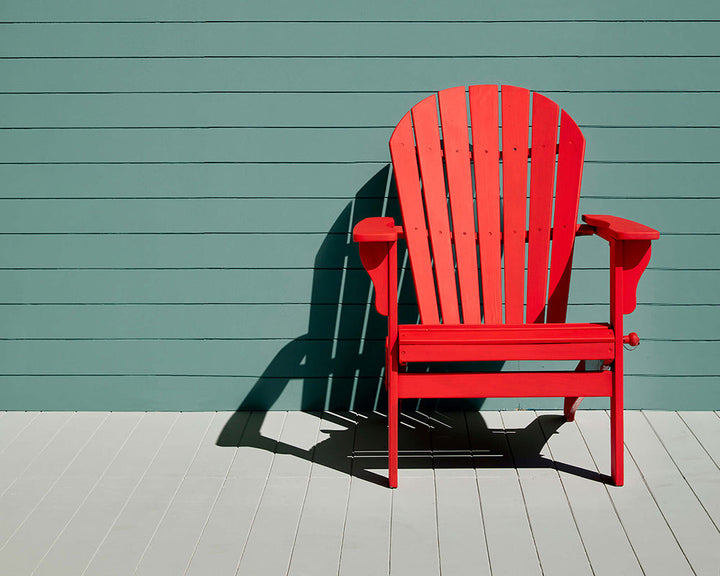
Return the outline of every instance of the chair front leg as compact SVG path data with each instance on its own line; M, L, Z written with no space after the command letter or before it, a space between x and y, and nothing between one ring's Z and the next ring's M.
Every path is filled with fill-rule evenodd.
M611 323L615 332L614 351L615 356L612 366L612 394L610 404L611 467L611 477L614 485L621 487L624 483L624 452L623 375L624 371L623 354L623 309L625 292L624 291L624 242L612 239L610 243L610 309Z
M389 248L388 269L388 335L386 343L386 373L388 392L388 456L389 486L395 489L398 485L398 458L399 408L398 385L399 375L398 323L397 288L397 244L393 243Z

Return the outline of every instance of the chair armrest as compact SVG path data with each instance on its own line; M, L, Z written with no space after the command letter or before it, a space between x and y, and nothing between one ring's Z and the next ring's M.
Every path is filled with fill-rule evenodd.
M595 233L608 240L612 238L618 240L654 240L659 238L659 232L649 227L630 220L618 217L605 215L583 215L582 220L595 229Z
M604 215L583 215L582 219L593 229L596 234L610 243L611 253L611 309L617 309L622 314L630 314L635 308L637 302L636 298L637 286L642 275L649 263L651 255L651 241L659 238L659 232L647 226L622 218Z
M394 225L394 220L390 217L370 217L363 220L356 225L353 230L353 238L355 242L395 242L402 233L402 228Z

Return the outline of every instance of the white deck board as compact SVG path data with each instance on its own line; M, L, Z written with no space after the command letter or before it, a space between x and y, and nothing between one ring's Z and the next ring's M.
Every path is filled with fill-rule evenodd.
M211 511L195 549L187 571L187 575L224 574L235 574L252 528L274 458L274 452L286 415L280 411L266 414L256 412L248 414L239 413L228 417L226 424L230 425L232 442L224 442L235 446L217 446L221 450L234 452L234 459L228 471L228 476ZM268 441L271 450L266 451L246 445L257 442L261 428L273 439Z
M71 431L73 423L77 424L78 444L81 435L86 434L84 446L42 498L0 552L0 566L5 566L10 573L21 573L32 572L41 561L98 482L138 422L138 416L133 414L114 413L109 415L88 413L85 422L81 414L77 414L66 430ZM55 465L41 471L53 471L61 459L57 459Z
M317 476L311 476L290 563L289 576L314 576L337 575L339 569L343 534L347 509L350 483L349 478Z
M81 574L90 561L163 441L177 415L170 413L151 413L149 414L137 414L140 420L121 446L119 451L97 484L90 492L51 547L37 568L35 574L52 576L73 575Z
M703 448L713 460L717 466L720 466L720 420L714 412L703 412L678 412L680 416L701 444Z
M673 412L662 412L652 413L644 412L645 415L670 456L703 507L712 520L716 528L720 527L720 492L717 488L720 483L720 469L692 433L680 416Z
M630 542L646 574L660 574L665 573L681 576L689 576L693 573L689 564L643 479L640 471L631 457L626 453L625 464L625 483L624 487L607 486L607 490ZM602 411L577 411L576 422L596 464L610 462L609 417Z
M443 576L461 576L469 574L480 576L491 575L477 483L475 477L459 476L445 476L441 475L436 477L438 540L441 572Z
M566 422L556 434L549 435L548 444L551 456L556 464L581 537L596 576L623 574L642 576L643 572L601 478L595 471L594 462L576 424ZM584 471L591 471L589 477L580 476Z
M393 491L390 544L391 542L390 565L390 572L399 576L413 576L419 574L440 575L435 496L435 487L433 477L401 477L403 489Z
M472 574L490 575L490 568L482 516L482 511L473 461L469 435L465 414L461 412L435 412L429 415L432 424L431 441L434 461L439 554L441 573L445 576ZM474 550L468 555L467 550Z
M0 524L0 564L13 572L31 571L36 565L32 563L39 560L44 556L43 546L49 547L55 538L53 532L57 518L45 517L48 507L43 505L46 498L58 482L63 473L71 466L83 448L108 415L88 412L83 414L74 414L38 455L23 471L0 499L0 514L3 514ZM33 531L37 524L42 532L36 536ZM49 511L54 512L51 504ZM50 503L55 500L51 496ZM10 509L6 516L6 508ZM56 528L62 529L62 525Z
M381 474L387 474L380 466L387 465L387 458L377 458L372 455L387 449L387 442L385 420L381 415L373 414L357 416L358 425L353 449L352 472L341 553L339 575L344 576L365 576L369 574L389 574L390 533L390 524L393 492L383 484Z
M482 413L469 413L468 424L473 451L486 455L475 461L481 466L477 469L477 480L481 499L488 552L493 576L523 574L528 576L542 573L523 497L517 471L513 466L500 412L484 412Z
M501 413L504 428L518 431L507 435L514 464L517 470L539 559L544 574L592 575L592 570L560 478L550 459L540 422L535 412L529 411ZM551 417L554 422L559 417Z
M215 443L219 432L225 422L221 414L216 414L207 430L184 479L141 560L137 569L137 575L168 576L185 573L208 518L216 501L234 457L234 449L218 450Z
M411 412L402 415L399 489L387 489L387 423L383 414L275 412L231 413L0 413L0 573L46 575L177 574L231 576L238 574L340 575L395 574L514 574L671 574L681 576L716 574L720 561L720 441L718 412L626 412L626 486L609 486L609 419L606 411L578 411L577 423L564 423L557 412Z
M716 574L720 565L720 534L691 488L642 413L633 411L626 414L626 443L628 450L640 468L650 490L661 508L668 523L696 574Z
M177 419L164 440L163 444L135 489L90 563L85 574L106 576L133 573L136 569L176 493L208 427L212 415L201 413L194 414L182 413Z
M0 415L0 455L15 439L34 419L38 417L38 413L26 412L2 412Z
M261 501L252 525L252 529L243 552L238 569L238 575L275 574L285 574L288 570L295 541L300 517L305 499L312 461L312 451L318 431L320 419L315 415L302 412L288 412L277 445L277 451Z
M36 418L27 426L8 444L0 455L0 495L12 485L15 481L36 459L41 458L47 446L70 420L74 414L65 412L52 412L43 414L41 418ZM0 518L2 515L2 504L0 504Z
M389 573L390 536L390 521L392 506L392 491L386 487L352 477L341 554L339 575L344 576L364 576L368 574L384 575Z

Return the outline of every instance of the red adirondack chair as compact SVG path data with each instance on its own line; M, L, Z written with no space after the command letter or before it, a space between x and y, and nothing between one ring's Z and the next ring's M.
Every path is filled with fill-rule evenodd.
M572 118L555 103L540 94L512 86L481 85L446 89L417 103L399 122L389 142L403 222L399 227L388 217L366 218L353 229L361 259L374 285L377 312L388 317L386 348L386 379L389 427L389 486L397 487L399 399L410 398L564 397L564 415L570 422L582 397L610 397L611 473L614 484L623 485L623 343L638 344L637 334L623 335L623 317L636 307L636 286L651 257L651 240L659 238L658 231L619 217L583 214L584 225L576 223L586 140ZM595 234L610 243L610 323L565 323L575 237ZM579 360L576 371L416 374L405 370L413 362L509 361L513 360ZM420 324L398 325L397 242L406 240L420 314ZM595 371L584 369L586 360L602 361L603 369ZM528 160L531 168L528 195Z

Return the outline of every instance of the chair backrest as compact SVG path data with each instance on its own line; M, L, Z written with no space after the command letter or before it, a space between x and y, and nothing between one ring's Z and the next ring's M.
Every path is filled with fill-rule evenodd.
M422 324L516 324L540 322L565 322L585 144L584 137L571 117L555 103L536 92L531 95L528 90L511 86L482 85L446 89L419 102L399 122L389 142Z

